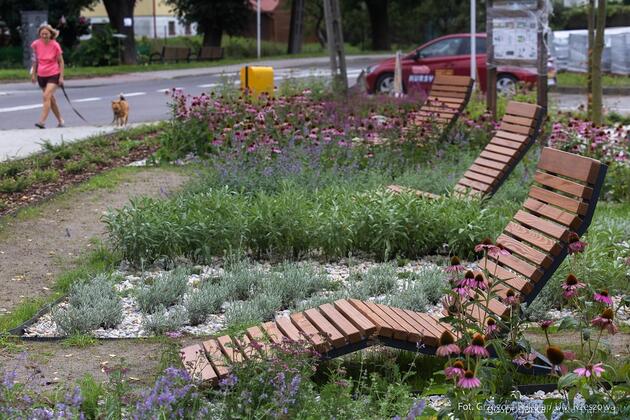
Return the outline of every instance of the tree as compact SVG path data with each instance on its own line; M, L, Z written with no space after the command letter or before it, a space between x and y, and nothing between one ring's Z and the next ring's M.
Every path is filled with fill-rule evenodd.
M137 57L133 17L135 8L136 0L102 0L107 12L110 24L118 33L126 36L123 40L122 62L125 64L133 64L137 63ZM125 25L125 18L131 18L131 25Z
M390 48L389 26L388 7L388 0L364 0L367 7L371 26L372 49L377 50L389 50Z
M234 35L240 33L245 26L252 13L249 0L165 0L166 4L173 6L179 18L187 23L197 23L198 27L198 31L204 33L203 42L203 46L215 46L220 47L223 33Z

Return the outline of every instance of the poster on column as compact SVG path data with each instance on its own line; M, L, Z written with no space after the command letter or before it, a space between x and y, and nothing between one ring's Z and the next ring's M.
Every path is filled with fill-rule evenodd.
M501 17L492 19L494 55L495 60L505 60L536 61L537 57L537 22L535 17L523 16L519 17Z

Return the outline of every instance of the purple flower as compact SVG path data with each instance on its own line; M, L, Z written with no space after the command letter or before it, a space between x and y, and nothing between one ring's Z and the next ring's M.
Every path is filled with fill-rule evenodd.
M585 249L588 244L580 240L579 236L574 232L572 232L569 236L568 252L570 255L584 252Z
M452 365L445 368L444 372L447 379L457 378L461 378L464 375L465 371L463 362L459 360L456 360Z
M478 357L485 358L489 357L489 352L485 348L485 339L481 334L477 333L473 337L471 344L462 351L465 355Z
M603 291L594 294L594 300L610 306L614 303L613 302L609 295L607 290L603 290Z
M458 387L466 389L471 389L476 388L481 386L481 383L479 379L474 376L474 372L467 370L464 374L464 376L460 378L460 379L457 384Z
M594 376L601 377L601 374L606 370L602 367L604 363L598 363L594 365L589 364L583 367L575 369L574 371L578 376L587 377Z
M452 334L448 331L444 331L440 337L440 345L437 349L435 354L440 357L447 357L453 354L459 354L461 350L454 342L454 338Z

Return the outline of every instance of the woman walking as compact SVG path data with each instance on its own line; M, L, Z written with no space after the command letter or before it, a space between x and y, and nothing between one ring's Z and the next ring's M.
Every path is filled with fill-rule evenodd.
M64 121L60 113L54 94L58 87L63 85L64 64L61 47L55 39L58 35L57 31L47 24L43 24L39 28L38 32L39 38L31 44L34 56L31 72L31 80L34 84L36 79L43 92L43 108L39 121L34 125L43 130L49 113L52 109L52 111L58 121L58 127L64 127Z

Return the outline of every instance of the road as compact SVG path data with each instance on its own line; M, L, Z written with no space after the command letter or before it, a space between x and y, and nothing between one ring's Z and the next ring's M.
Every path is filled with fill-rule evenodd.
M116 99L121 92L130 103L130 123L157 121L166 119L170 116L168 104L172 89L179 89L185 94L196 95L218 89L226 83L239 84L238 71L241 66L233 66L131 74L107 78L72 80L66 81L66 90L74 106L91 125L100 126L111 125L112 115L110 101ZM33 128L41 111L41 93L37 86L29 83L15 83L0 86L0 130L21 129ZM274 76L276 87L288 79L305 79L311 77L330 77L328 58L286 60L265 63L274 66ZM67 127L86 125L72 110L60 91L55 95ZM369 64L379 61L383 57L371 58L348 59L347 70L349 83L354 84L361 70ZM56 126L55 118L50 114L47 124L48 128Z

